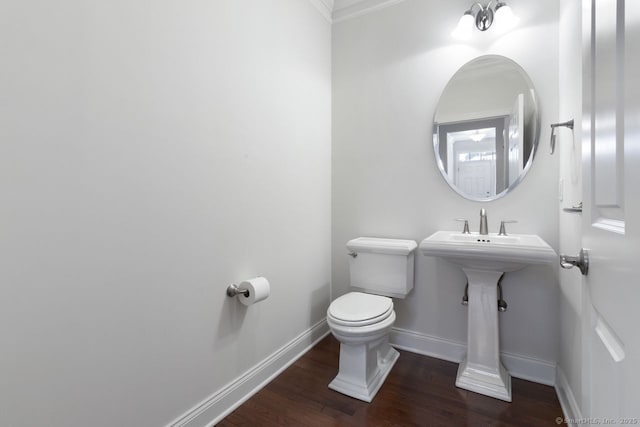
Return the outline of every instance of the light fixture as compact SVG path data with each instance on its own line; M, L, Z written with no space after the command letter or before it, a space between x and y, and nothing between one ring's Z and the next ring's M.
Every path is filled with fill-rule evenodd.
M495 9L495 18L496 31L500 34L505 33L511 30L516 27L519 22L519 18L515 15L510 7L503 2L497 2Z
M490 0L486 6L479 3L475 3L463 14L454 30L451 34L454 38L461 40L467 40L471 38L474 24L479 31L485 31L489 29L496 20L496 31L499 33L504 33L510 30L516 26L519 20L514 14L510 7L503 2L498 0Z
M471 38L474 22L475 20L471 10L468 10L460 19L457 26L451 34L455 39L463 40L467 40Z
M474 142L479 142L483 140L487 135L485 133L481 133L477 130L476 129L475 133L471 134L470 137Z

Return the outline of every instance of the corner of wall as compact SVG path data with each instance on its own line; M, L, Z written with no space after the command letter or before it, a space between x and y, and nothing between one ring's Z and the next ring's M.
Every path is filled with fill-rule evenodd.
M558 366L556 370L556 383L555 387L565 419L572 419L574 420L583 418L581 410L570 385L560 366Z
M323 319L282 347L239 377L195 406L172 422L166 427L193 427L214 426L252 396L258 392L282 372L291 365L314 346L330 332L326 320Z

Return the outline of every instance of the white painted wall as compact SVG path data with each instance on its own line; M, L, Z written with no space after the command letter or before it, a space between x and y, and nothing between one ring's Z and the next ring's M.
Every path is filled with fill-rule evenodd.
M560 178L563 184L563 200L560 205L559 220L559 248L562 253L574 255L580 251L582 240L582 214L564 212L561 208L567 208L575 205L582 201L582 173L581 169L582 123L582 0L562 0L560 4L559 60L559 121L574 119L575 123L573 132L565 128L558 129L558 134L556 153L560 160ZM585 401L582 382L583 352L582 328L583 286L582 276L575 270L564 270L560 269L560 352L558 362L558 372L566 379L566 384L559 383L559 393L567 397L567 403L579 405L577 410L581 410ZM575 412L577 408L568 408Z
M163 426L242 374L324 317L330 296L331 27L310 2L297 0L194 1L115 1L103 2L26 0L4 5L0 17L0 331L2 346L0 353L0 426ZM267 301L247 309L225 296L227 284L261 274L272 282L272 295Z
M437 230L462 227L453 218L468 217L473 231L478 229L480 208L487 208L490 231L497 232L500 219L519 220L508 228L513 233L537 233L558 250L558 157L548 155L549 124L558 120L558 3L554 0L536 1L515 0L508 3L521 18L518 28L502 38L496 38L490 33L477 33L472 43L457 44L449 37L460 16L470 6L467 1L438 2L438 7L427 1L405 0L393 6L335 24L333 32L333 162L332 210L333 224L333 298L348 291L348 268L345 241L357 236L399 237L420 240ZM458 67L482 54L498 54L512 58L528 72L539 94L541 105L541 148L527 177L511 194L494 202L480 203L464 200L448 187L436 168L431 137L431 122L441 92ZM557 361L559 291L555 266L529 268L506 276L503 283L509 311L500 315L502 347L505 351L553 362ZM418 255L416 266L416 287L406 300L396 300L397 327L457 342L466 342L467 311L460 303L466 278L460 269L443 261Z

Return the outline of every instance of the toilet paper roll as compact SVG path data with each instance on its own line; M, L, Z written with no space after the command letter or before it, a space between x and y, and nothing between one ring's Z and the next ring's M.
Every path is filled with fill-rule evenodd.
M270 294L270 287L269 283L267 279L263 277L258 277L251 279L247 280L240 283L239 288L243 289L247 289L249 292L249 296L240 295L239 298L242 303L246 306L249 306L255 303L265 300Z

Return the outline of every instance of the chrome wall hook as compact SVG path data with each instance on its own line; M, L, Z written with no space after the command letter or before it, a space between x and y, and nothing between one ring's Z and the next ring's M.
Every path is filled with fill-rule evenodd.
M566 122L551 124L551 130L552 128L550 143L550 154L553 155L555 150L556 140L555 130L559 127L566 127L572 130L574 129L574 120L572 119Z

